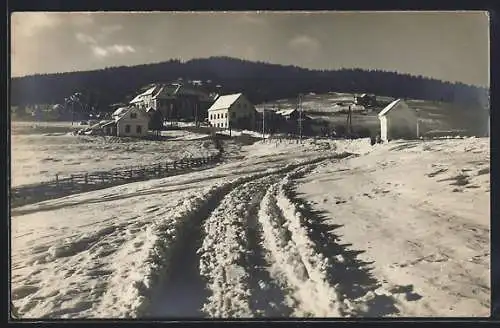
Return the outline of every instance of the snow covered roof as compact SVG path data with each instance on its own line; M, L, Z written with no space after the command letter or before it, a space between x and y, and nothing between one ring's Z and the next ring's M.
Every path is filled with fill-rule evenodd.
M131 109L127 107L122 107L120 108L119 108L113 112L112 116L122 116Z
M165 85L161 86L158 91L153 97L153 98L170 97L171 97L177 94L181 88L182 87L180 84L174 83L173 84Z
M148 89L143 93L142 94L143 96L148 95L150 95L154 93L154 92L157 88L156 84L155 86L152 87Z
M110 125L108 124L113 123L116 121L110 120L103 120L94 124L89 127L90 130L97 129L99 129L106 125Z
M136 103L142 101L142 99L144 96L153 94L154 92L157 88L156 84L155 86L152 87L148 89L142 93L138 95L129 102L132 103Z
M125 117L128 112L133 111L138 113L140 117L143 117L149 119L149 117L145 109L141 108L134 107L131 107L127 108L122 108L120 109L125 109L116 115L114 114L119 111L118 110L113 113L113 117L116 122L120 121L121 120Z
M110 121L108 122L107 122L103 124L102 123L102 127L110 126L116 124L116 122L114 121Z
M392 102L381 111L378 115L380 117L385 115L391 110L398 104L400 103L404 103L402 99L397 99Z
M236 100L242 96L242 93L239 93L235 94L219 96L215 102L208 110L208 111L222 109L226 109L230 107Z
M277 115L278 114L285 116L291 115L295 110L296 112L296 109L288 109L284 110L281 110L277 111Z

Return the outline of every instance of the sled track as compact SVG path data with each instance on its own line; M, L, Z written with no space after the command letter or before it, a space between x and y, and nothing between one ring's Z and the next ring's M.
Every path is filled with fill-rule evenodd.
M183 218L174 241L169 248L170 257L164 257L157 273L159 277L139 316L158 318L196 318L205 317L228 318L310 316L325 317L348 316L354 312L348 302L344 302L338 291L339 284L331 284L327 273L332 259L326 259L310 236L300 217L289 205L283 189L292 176L305 173L327 159L346 157L351 154L316 159L307 163L290 165L281 169L246 177L216 188L196 211Z

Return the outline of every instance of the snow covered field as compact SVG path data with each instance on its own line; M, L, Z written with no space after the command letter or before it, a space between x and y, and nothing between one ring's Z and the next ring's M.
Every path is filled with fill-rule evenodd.
M11 168L12 186L16 186L41 182L54 179L56 174L67 176L78 173L101 171L108 171L115 168L155 164L186 157L199 157L208 155L216 152L212 142L204 135L191 133L184 131L165 131L161 134L170 139L163 141L154 141L131 139L122 139L114 137L84 136L78 136L59 131L63 129L68 129L68 126L61 123L54 122L49 125L50 129L60 129L55 133L33 132L34 128L28 131L26 126L21 125L22 129L14 129L11 138Z
M14 305L23 318L227 317L350 316L481 316L489 313L489 139L463 139L426 142L397 142L371 147L368 140L291 143L258 142L241 148L241 156L211 169L162 179L127 184L12 209L12 297Z

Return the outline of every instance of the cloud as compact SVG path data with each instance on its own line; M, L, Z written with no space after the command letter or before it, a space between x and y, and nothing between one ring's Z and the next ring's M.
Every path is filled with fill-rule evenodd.
M321 48L321 44L320 43L317 39L304 35L300 35L295 37L288 43L289 47L295 50L305 50L317 52Z
M29 37L34 35L44 29L51 28L58 26L61 22L61 17L56 13L32 12L16 12L11 15L12 33L19 36Z
M97 41L92 36L82 33L77 33L76 35L76 39L80 42L84 44L97 44Z
M93 55L100 59L114 55L121 55L129 53L135 53L136 49L130 45L117 44L105 46L101 45L101 41L105 38L104 34L113 32L122 28L117 25L113 26L107 26L101 29L101 33L94 37L84 33L79 32L75 34L76 38L80 43L84 44L89 45Z
M95 57L102 58L107 57L113 55L121 55L129 53L134 53L137 51L136 50L133 46L129 45L122 45L117 44L109 46L101 47L103 46L93 45L92 47L92 51Z

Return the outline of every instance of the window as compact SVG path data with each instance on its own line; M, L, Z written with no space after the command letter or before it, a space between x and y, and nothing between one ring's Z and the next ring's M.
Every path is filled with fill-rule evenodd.
M218 113L217 115L217 119L219 119L220 118L220 114Z
M142 132L142 126L141 125L137 125L136 128L136 132L137 134L141 134Z
M227 111L224 115L225 118L227 118Z
M130 114L130 118L132 119L136 119L137 117L137 113L134 112Z
M125 133L130 133L131 129L131 126L130 125L126 125L125 128Z

